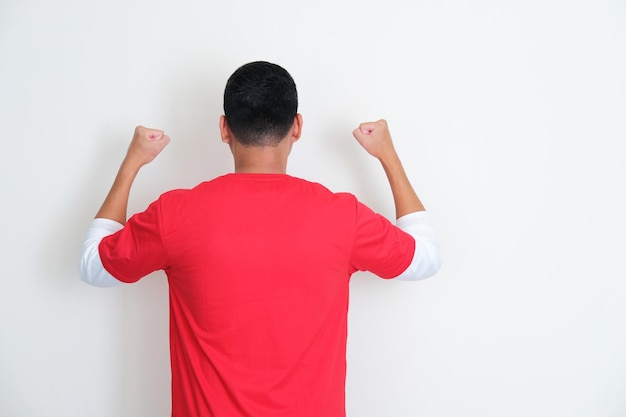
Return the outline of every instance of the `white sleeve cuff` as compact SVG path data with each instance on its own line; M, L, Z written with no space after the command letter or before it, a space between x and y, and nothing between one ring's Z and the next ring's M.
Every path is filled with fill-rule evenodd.
M426 211L420 211L408 214L397 219L396 224L399 228L412 236L415 240L415 252L411 263L405 271L394 279L413 281L427 278L438 272L442 263L437 236L433 227L429 216Z
M98 248L101 240L105 237L114 233L123 228L123 225L113 220L102 218L95 218L92 222L88 230L83 244L81 256L79 264L79 273L81 280L91 285L99 287L110 287L122 284L122 282L113 277L104 267L101 260Z

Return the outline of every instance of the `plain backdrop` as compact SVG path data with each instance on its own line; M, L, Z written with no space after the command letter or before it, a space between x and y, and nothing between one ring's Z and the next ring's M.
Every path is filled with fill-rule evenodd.
M621 417L626 415L626 220L626 3L620 0L516 0L263 1L1 0L0 5L0 113L1 161L0 415L8 417L57 416L61 417L168 416L170 411L167 283L160 271L135 284L111 289L92 288L78 280L77 265L82 238L111 184L136 125L161 128L173 138L167 150L141 172L133 188L129 212L140 211L167 189L188 187L233 170L228 148L220 142L218 126L225 80L238 66L253 60L272 60L290 70L298 86L305 133L292 152L288 173L322 183L334 191L350 191L378 212L393 218L393 203L382 169L350 135L359 122L386 118L406 169L433 220L441 240L444 265L438 276L419 282L389 282L361 272L352 278L349 319L347 401L348 417L544 417Z

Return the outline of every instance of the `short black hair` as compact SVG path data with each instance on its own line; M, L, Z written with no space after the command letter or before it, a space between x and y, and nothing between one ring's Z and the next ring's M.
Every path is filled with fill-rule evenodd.
M228 80L224 92L224 113L229 127L236 139L245 146L276 146L287 134L292 126L297 113L298 99L296 86L292 77L285 69L278 65L263 61L257 61L243 65L234 72Z

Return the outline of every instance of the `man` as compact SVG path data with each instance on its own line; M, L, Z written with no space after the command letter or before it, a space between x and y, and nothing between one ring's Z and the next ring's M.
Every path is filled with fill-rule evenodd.
M190 190L175 190L164 194L144 211L125 221L130 187L140 168L154 159L171 139L160 130L137 127L127 153L114 182L87 235L81 260L81 278L92 285L104 286L134 282L156 270L165 270L169 283L171 322L172 416L344 417L345 413L346 340L349 278L356 270L368 270L384 278L421 279L436 273L441 263L436 238L423 206L406 176L384 120L361 124L353 133L358 142L382 163L393 193L397 219L397 227L346 193L333 193L322 186L286 175L287 156L302 133L302 116L297 113L297 89L289 73L276 64L255 61L239 68L228 80L224 95L224 113L219 124L223 143L229 144L234 160L235 172L202 183Z

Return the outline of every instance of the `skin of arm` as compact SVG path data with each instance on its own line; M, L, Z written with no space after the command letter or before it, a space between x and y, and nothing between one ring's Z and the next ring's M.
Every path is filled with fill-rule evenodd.
M369 122L361 123L358 128L353 131L354 137L365 150L381 162L391 188L396 211L396 218L399 218L407 214L419 211L425 211L424 207L413 188L408 178L398 155L393 144L387 122L383 119L373 122Z
M161 130L137 126L125 157L122 163L112 186L101 207L95 217L113 220L121 224L126 223L128 201L131 187L141 167L151 162L167 145L171 139Z

